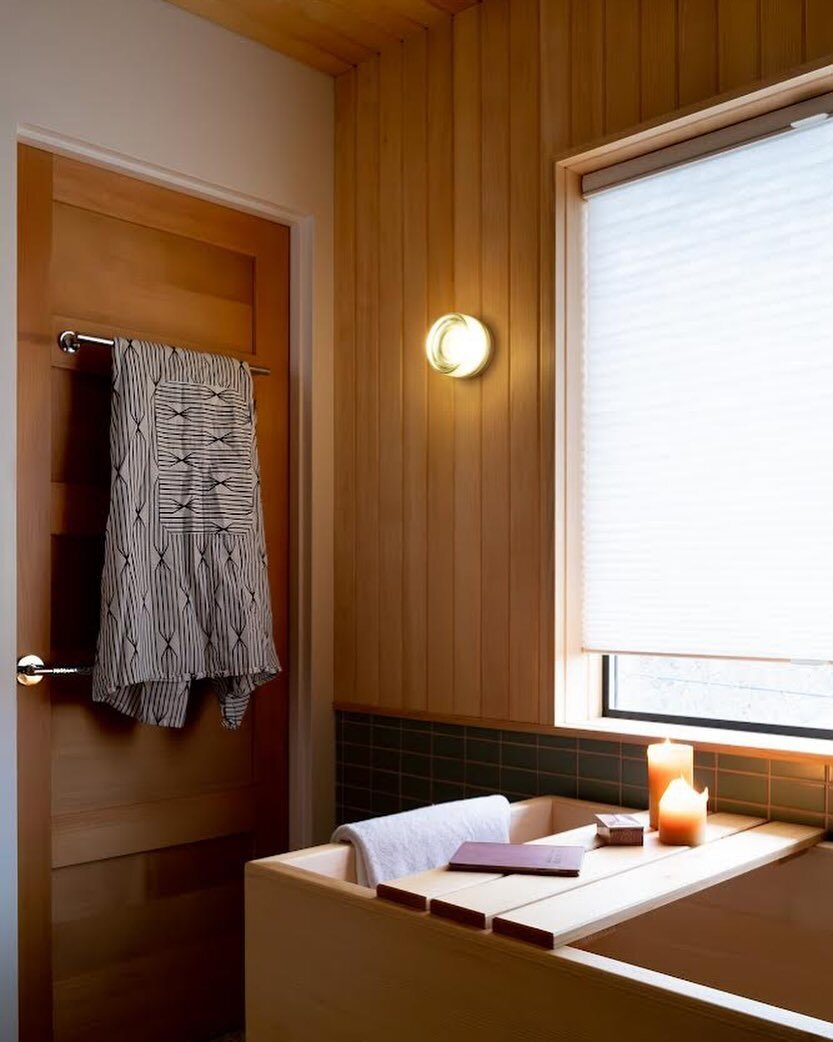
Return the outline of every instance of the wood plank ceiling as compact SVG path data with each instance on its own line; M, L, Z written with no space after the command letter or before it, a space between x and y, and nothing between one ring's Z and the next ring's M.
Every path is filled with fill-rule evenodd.
M475 4L479 0L168 0L176 5L331 75L338 75L366 60L390 44L431 28L441 21Z

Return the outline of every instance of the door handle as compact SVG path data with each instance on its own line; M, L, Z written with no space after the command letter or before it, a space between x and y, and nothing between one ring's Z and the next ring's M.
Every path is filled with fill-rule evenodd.
M67 676L90 675L93 670L93 666L48 666L37 654L26 654L17 660L16 677L18 683L25 686L31 686L39 684L44 676Z

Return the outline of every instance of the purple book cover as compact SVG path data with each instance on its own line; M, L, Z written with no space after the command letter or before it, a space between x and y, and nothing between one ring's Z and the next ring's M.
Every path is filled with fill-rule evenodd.
M549 875L578 876L580 871L585 851L583 846L563 846L532 844L465 842L458 849L449 862L449 869L456 870Z

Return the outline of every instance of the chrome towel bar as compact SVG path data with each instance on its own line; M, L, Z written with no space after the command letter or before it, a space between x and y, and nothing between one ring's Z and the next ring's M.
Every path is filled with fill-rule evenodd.
M64 330L57 336L58 344L62 351L68 354L77 354L82 345L86 344L103 346L112 348L115 342L113 338L103 337L91 334L80 333L70 330ZM253 375L271 375L271 369L262 366L250 365L250 369Z
M93 666L47 666L38 655L32 654L23 655L18 661L16 668L16 677L19 684L26 686L32 686L40 683L44 676L79 676L92 675Z

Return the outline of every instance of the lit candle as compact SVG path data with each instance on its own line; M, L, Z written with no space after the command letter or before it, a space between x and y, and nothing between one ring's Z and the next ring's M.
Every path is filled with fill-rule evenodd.
M697 846L705 840L708 788L699 794L683 778L677 778L670 783L659 803L659 840L661 844L674 845Z
M693 747L667 741L648 746L647 750L649 781L649 824L652 829L658 828L659 802L670 783L675 779L682 777L690 786L693 781Z

